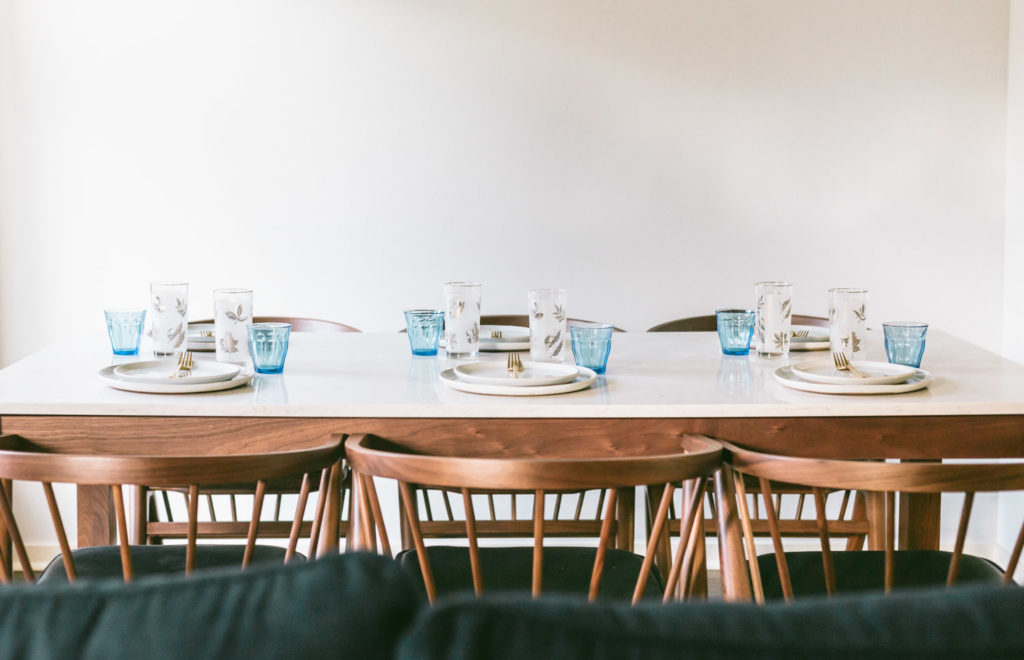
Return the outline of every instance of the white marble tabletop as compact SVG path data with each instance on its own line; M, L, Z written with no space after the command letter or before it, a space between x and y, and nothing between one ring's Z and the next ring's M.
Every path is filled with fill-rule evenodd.
M607 374L586 391L543 397L508 397L471 394L451 390L440 382L438 372L455 364L445 358L412 357L404 333L293 333L284 374L256 376L252 385L222 392L181 395L142 394L111 389L99 380L96 372L114 362L105 334L74 337L40 351L0 371L0 415L235 416L328 417L456 417L465 418L766 417L1024 414L1024 366L938 331L930 331L923 366L937 377L928 389L900 395L833 395L798 392L777 383L772 374L783 365L808 359L829 360L828 352L793 353L788 361L722 356L715 333L615 333ZM869 338L868 359L883 359L880 336ZM481 359L505 360L505 354L481 353ZM151 359L147 345L137 359Z

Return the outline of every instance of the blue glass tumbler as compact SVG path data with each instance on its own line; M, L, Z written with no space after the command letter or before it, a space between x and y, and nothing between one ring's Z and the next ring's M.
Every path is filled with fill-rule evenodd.
M248 341L250 353L255 371L262 374L282 373L289 346L291 325L287 323L254 323L248 327Z
M884 322L883 326L885 350L889 362L916 368L920 367L926 343L926 336L928 324L920 322Z
M730 355L748 355L750 344L753 334L755 319L755 312L751 310L733 309L721 309L716 311L717 332L719 337L723 354Z
M112 350L115 355L138 355L141 335L146 315L146 310L121 310L112 309L104 311L108 333L111 342Z
M444 314L443 310L425 309L412 309L404 312L408 337L413 355L428 356L436 356L444 319Z
M611 324L589 323L575 323L570 325L570 331L573 354L577 365L588 368L599 374L605 373L610 352L613 332L614 328Z

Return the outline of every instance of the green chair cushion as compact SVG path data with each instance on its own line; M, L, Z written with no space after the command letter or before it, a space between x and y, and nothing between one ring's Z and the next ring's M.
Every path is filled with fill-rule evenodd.
M130 553L134 575L138 577L160 575L185 574L186 545L175 545L130 546ZM124 579L119 546L100 546L83 548L71 551L79 580L110 579ZM195 569L199 571L217 568L241 570L244 545L197 544ZM58 555L49 564L38 579L39 584L67 583L67 577L62 558ZM277 546L257 545L254 550L252 564L271 562L283 564L286 549Z
M587 596L597 548L556 546L544 548L542 580L542 593ZM482 547L480 551L484 593L531 590L533 547ZM439 597L474 590L468 548L438 545L426 547ZM605 561L598 597L602 599L631 599L638 579L643 557L621 549L609 549ZM400 564L426 593L415 549L400 552L396 558ZM653 566L644 593L645 598L661 598L664 589L662 577Z
M838 593L851 593L884 590L885 551L833 551L836 576L836 588ZM894 554L894 589L945 585L952 554L946 551L899 551ZM818 551L785 553L795 597L826 594L822 554ZM998 584L1004 573L990 561L969 555L963 555L957 584L989 583ZM781 584L774 552L758 556L758 563L767 600L783 598Z
M382 659L393 657L396 642L422 605L421 596L392 560L373 555L356 553L326 557L316 561L256 566L244 571L209 571L199 575L143 578L128 584L110 580L42 588L31 584L0 587L0 658L74 658L111 660L143 658L246 659L288 657Z
M888 595L878 594L807 599L789 604L758 605L705 602L629 606L617 603L581 603L578 599L499 596L451 599L427 610L401 641L396 655L399 660L465 660L473 658L496 660L551 658L566 660L717 660L722 658L760 660L836 660L957 659L961 658L1014 659L1024 658L1024 589L1013 587L966 587L955 589L909 590Z

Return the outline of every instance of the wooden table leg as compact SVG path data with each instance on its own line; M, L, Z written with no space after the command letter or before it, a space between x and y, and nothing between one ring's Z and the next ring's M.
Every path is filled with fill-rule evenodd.
M340 463L336 463L331 469L327 488L324 519L317 556L337 552L339 547L339 526L341 503L340 493L342 477ZM353 496L352 503L354 511L355 498Z
M77 536L78 547L99 546L108 546L116 543L116 529L110 488L106 486L77 485L77 523L78 527Z
M901 493L899 497L899 522L897 548L901 550L939 550L941 514L941 494L915 494ZM923 462L928 463L941 463L941 461L915 460L903 459L901 463Z
M899 514L898 549L903 550L935 550L939 549L941 514L941 494L917 494L901 493L899 497Z
M751 584L743 550L738 517L736 508L734 487L730 470L721 469L716 472L714 477L717 506L720 563L722 576L723 596L725 600L752 600Z
M885 494L876 492L865 492L867 507L868 533L867 545L869 550L885 550L886 518Z

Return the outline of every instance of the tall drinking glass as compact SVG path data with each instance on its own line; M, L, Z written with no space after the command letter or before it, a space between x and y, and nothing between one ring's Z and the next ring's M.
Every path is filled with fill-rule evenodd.
M482 284L469 282L449 282L444 284L445 300L445 327L446 349L449 358L460 359L474 359L478 357L479 349L479 334Z
M214 294L214 312L216 359L222 362L241 364L247 363L250 358L248 328L252 325L253 293L251 289L236 288L238 289L215 289Z
M183 348L187 334L188 298L188 284L184 282L162 282L152 282L150 286L151 322L151 329L154 356L173 356Z
M865 349L865 342L867 334L866 306L868 299L868 290L859 288L834 288L829 290L829 327L830 349L834 353L843 353L849 361L860 359Z
M788 282L766 281L755 283L756 309L756 320L755 331L757 356L763 358L784 358L788 356L790 346L792 315L792 285Z
M563 289L535 289L528 292L530 338L530 348L531 360L538 362L563 362L566 353L565 349L569 338L567 331L567 291Z

